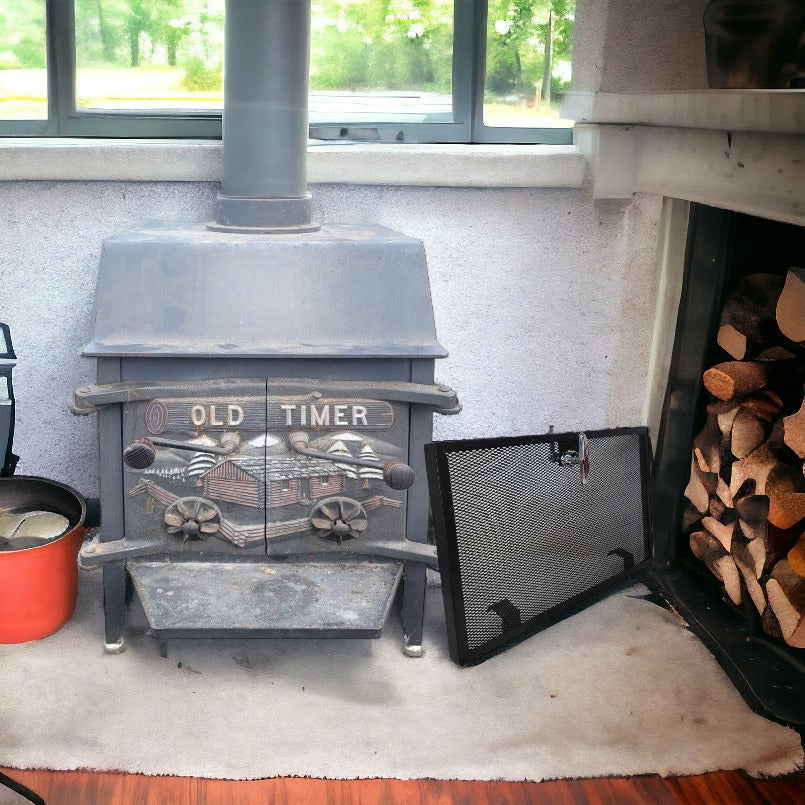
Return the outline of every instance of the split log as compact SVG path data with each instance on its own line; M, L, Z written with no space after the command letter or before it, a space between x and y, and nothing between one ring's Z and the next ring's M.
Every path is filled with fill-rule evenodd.
M765 540L761 539L754 539L747 544L747 550L752 560L756 578L760 579L764 572L768 556Z
M767 524L766 520L761 523L751 523L743 520L739 520L739 525L741 532L748 540L765 542L767 534Z
M784 439L784 423L782 418L774 423L766 443L769 448L773 451L779 451L783 450L785 446Z
M684 496L691 502L698 511L703 513L708 510L709 506L710 496L716 493L718 476L712 473L705 473L700 470L694 456L691 461L691 472L689 482L684 492Z
M707 473L719 473L721 465L721 456L722 433L719 426L717 415L709 413L704 426L694 439L694 453L701 471Z
M703 379L705 388L714 396L723 401L731 400L733 397L746 395L765 386L767 381L767 372L764 363L746 361L733 361L718 364L704 372Z
M805 578L805 534L803 534L795 545L789 551L786 558L791 569L801 578Z
M768 442L756 449L746 457L733 463L731 467L731 479L729 489L731 494L735 496L747 480L754 480L754 495L765 495L766 480L768 476L780 463L770 448Z
M708 404L707 408L708 416L715 416L724 443L728 444L731 433L733 422L740 410L741 401L733 400L731 401L715 401Z
M737 514L741 517L738 522L741 534L749 541L746 548L753 561L756 577L760 578L763 573L767 559L768 552L767 545L768 523L767 518L769 503L768 497L759 495L744 498L736 503Z
M716 489L715 491L718 498L726 508L734 508L735 503L734 498L730 490L730 488L720 475L717 478Z
M776 318L779 329L789 339L796 342L805 342L805 268L791 268L788 272L776 306Z
M780 529L790 529L805 517L805 480L800 471L787 464L778 463L768 475L765 486L765 491L770 501L768 521Z
M736 565L743 578L749 595L761 617L767 605L766 597L758 580L759 575L756 571L756 566L754 558L749 552L748 545L736 542L733 547L732 555Z
M740 412L747 411L765 422L775 422L780 412L781 405L769 399L755 398L749 398L741 402Z
M730 553L735 527L735 522L728 525L722 523L712 517L708 516L702 519L702 526L719 541L724 548L726 552Z
M789 416L783 418L783 424L784 434L783 439L785 444L801 458L805 458L805 399L802 405L797 412Z
M717 338L717 343L732 357L736 360L741 360L746 357L748 344L746 336L730 324L725 324L719 327Z
M698 531L690 534L690 543L691 549L695 556L706 565L713 575L722 582L729 597L737 606L741 600L741 583L737 566L733 558L724 550L723 546L713 535L706 531Z
M798 525L796 527L788 529L780 529L769 521L767 528L766 546L769 554L769 558L766 563L771 565L774 561L787 555L792 547L797 543L802 533L802 527Z
M775 318L775 311L785 280L777 274L765 273L756 273L744 277L728 296L723 308L720 323L721 328L729 326L744 336L749 341L759 346L763 346L777 340L779 332ZM746 355L734 356L738 361Z
M742 521L753 524L765 524L768 516L769 502L768 497L764 495L754 495L743 498L735 504L738 514Z
M786 560L782 558L773 568L771 576L766 585L766 589L769 602L778 621L783 638L788 644L798 648L805 648L805 580L794 572Z
M698 511L692 503L688 502L682 516L682 532L686 534L691 532L698 524L702 518L702 513Z
M776 617L771 607L767 605L763 613L761 622L763 631L768 635L779 639L783 639L782 633Z
M728 511L724 503L717 497L711 497L708 509L709 515L719 520L724 516L725 511Z
M764 389L763 392L764 396L765 396L779 407L783 407L784 403L781 397L772 390L770 389Z
M767 362L772 361L785 361L794 359L796 356L791 352L783 347L778 345L774 345L762 351L761 353L754 357L754 360Z
M760 419L756 416L746 407L742 406L739 412L734 419L731 434L730 448L733 455L739 459L745 458L764 442L766 437L765 429Z

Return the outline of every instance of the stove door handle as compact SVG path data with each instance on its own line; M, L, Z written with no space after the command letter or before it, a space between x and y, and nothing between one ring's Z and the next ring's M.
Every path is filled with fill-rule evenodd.
M291 433L288 438L290 447L296 452L309 457L326 460L336 464L345 464L374 469L379 469L379 464L349 456L334 455L309 448L309 433L299 431ZM414 483L416 477L412 467L402 462L389 462L382 467L383 480L391 488L397 490L406 490Z
M162 438L145 438L133 440L123 451L123 462L135 469L144 469L152 465L156 457L156 446L166 447L172 449L184 450L215 455L231 455L241 443L237 434L223 434L220 447L203 445Z

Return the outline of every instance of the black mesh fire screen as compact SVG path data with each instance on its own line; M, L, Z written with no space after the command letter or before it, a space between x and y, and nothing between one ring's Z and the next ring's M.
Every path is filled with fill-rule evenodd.
M649 475L650 445L645 427L601 431L431 443L425 448L451 655L459 664L471 664L485 659L509 642L516 641L572 612L650 559Z

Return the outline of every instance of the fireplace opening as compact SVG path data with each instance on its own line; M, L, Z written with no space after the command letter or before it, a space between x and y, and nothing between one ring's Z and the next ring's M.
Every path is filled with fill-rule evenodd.
M654 466L653 513L657 581L694 631L706 642L752 707L762 714L799 727L805 724L805 648L800 648L805 585L797 555L787 553L805 537L803 460L795 432L799 424L792 416L802 409L805 378L805 349L791 319L801 320L801 284L805 262L805 227L694 204L691 208L683 285L672 360Z

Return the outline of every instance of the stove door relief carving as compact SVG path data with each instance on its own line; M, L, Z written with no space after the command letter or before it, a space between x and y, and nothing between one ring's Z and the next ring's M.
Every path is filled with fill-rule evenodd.
M244 395L215 397L155 399L147 403L131 403L124 406L124 434L127 440L123 455L125 466L124 481L128 495L126 507L126 531L128 538L161 538L167 551L219 552L236 550L261 554L265 552L264 490L261 478L264 461L265 407L264 385L255 383Z
M305 397L254 396L158 399L125 405L124 427L125 435L126 533L130 538L161 540L167 552L186 551L306 554L338 551L367 533L373 541L391 539L405 532L405 490L414 480L407 464L408 406L375 400L323 399L315 392Z
M408 405L370 399L326 397L314 392L306 396L266 396L266 537L268 554L295 554L340 552L353 547L366 535L374 539L394 539L405 533L405 490L388 486L388 467L407 461L408 441ZM287 478L289 466L294 478Z

